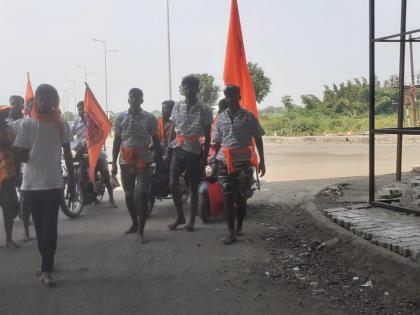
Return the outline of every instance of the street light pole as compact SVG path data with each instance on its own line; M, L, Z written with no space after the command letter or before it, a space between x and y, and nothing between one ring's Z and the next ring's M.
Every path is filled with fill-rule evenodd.
M171 54L170 35L170 24L169 5L169 0L166 1L167 15L167 36L168 62L168 69L169 95L169 99L172 100L172 91L171 64Z
M108 115L108 90L107 71L107 54L113 52L117 52L117 50L108 50L107 47L107 42L103 40L97 39L92 39L93 41L102 43L104 46L104 62L105 72L104 70L105 76L105 109L107 117Z
M84 82L87 82L87 67L84 65L75 65L78 67L83 69L84 71Z
M74 80L68 80L69 83L70 81L73 85L74 102L74 112L76 115L77 111L77 103L76 96L77 98L76 93L76 81Z

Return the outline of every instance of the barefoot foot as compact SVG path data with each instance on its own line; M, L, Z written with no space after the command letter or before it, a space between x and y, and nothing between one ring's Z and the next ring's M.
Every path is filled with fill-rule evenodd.
M226 245L230 245L236 242L237 240L235 236L234 235L231 235L227 236L227 237L223 239L223 243Z
M189 223L185 226L185 229L189 232L194 232L195 228L194 227L194 223L191 222Z
M241 226L240 228L238 227L235 232L236 236L243 236L244 234Z
M6 241L6 247L10 249L18 249L19 247L19 245L12 240L8 240L10 241Z
M177 219L173 224L169 224L168 226L169 230L176 230L178 226L186 223L186 222L185 218L181 218L183 219Z
M125 235L137 233L138 231L138 226L136 225L132 225L128 230L124 232Z

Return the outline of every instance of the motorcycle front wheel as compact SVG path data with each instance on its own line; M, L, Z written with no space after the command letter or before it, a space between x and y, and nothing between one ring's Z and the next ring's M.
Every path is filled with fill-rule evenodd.
M66 216L72 219L75 218L79 217L83 209L83 192L80 183L75 183L75 194L73 199L70 199L70 193L68 190L67 182L66 181L60 205L63 212Z

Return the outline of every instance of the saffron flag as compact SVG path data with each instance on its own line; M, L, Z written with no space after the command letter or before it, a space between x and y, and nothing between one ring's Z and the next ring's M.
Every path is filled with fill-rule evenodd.
M30 75L31 74L27 73L27 83L25 97L25 105L28 101L28 100L34 97L34 95L30 79Z
M95 176L95 169L97 161L101 153L102 148L112 127L112 124L96 99L93 93L86 82L86 87L84 99L84 113L86 121L86 141L89 159L89 180L94 184Z
M233 84L239 86L241 91L241 106L253 113L258 120L258 113L256 105L256 98L254 88L253 81L248 68L245 51L243 39L237 0L231 0L231 7L229 27L225 59L224 72L224 81L225 85Z
M224 82L226 86L232 84L240 87L241 97L241 106L254 114L257 120L259 119L256 103L256 99L253 81L248 68L245 51L237 0L231 0L231 8L227 43L224 70ZM258 171L258 160L255 151L255 145L254 140L250 147L251 153L251 164L255 166Z

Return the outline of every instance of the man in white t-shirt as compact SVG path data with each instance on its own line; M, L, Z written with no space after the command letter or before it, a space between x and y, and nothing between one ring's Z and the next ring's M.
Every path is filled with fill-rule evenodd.
M61 173L61 157L63 148L66 165L69 172L69 188L72 193L74 189L73 180L73 165L70 144L72 139L70 126L60 118L59 103L59 96L57 91L52 85L42 84L36 90L32 113L32 117L23 121L19 129L13 146L18 150L20 160L24 163L21 190L25 192L25 196L28 200L36 231L38 247L42 260L40 281L47 286L55 286L56 282L53 276L54 258L56 250L57 236L58 211L63 192L63 179Z

